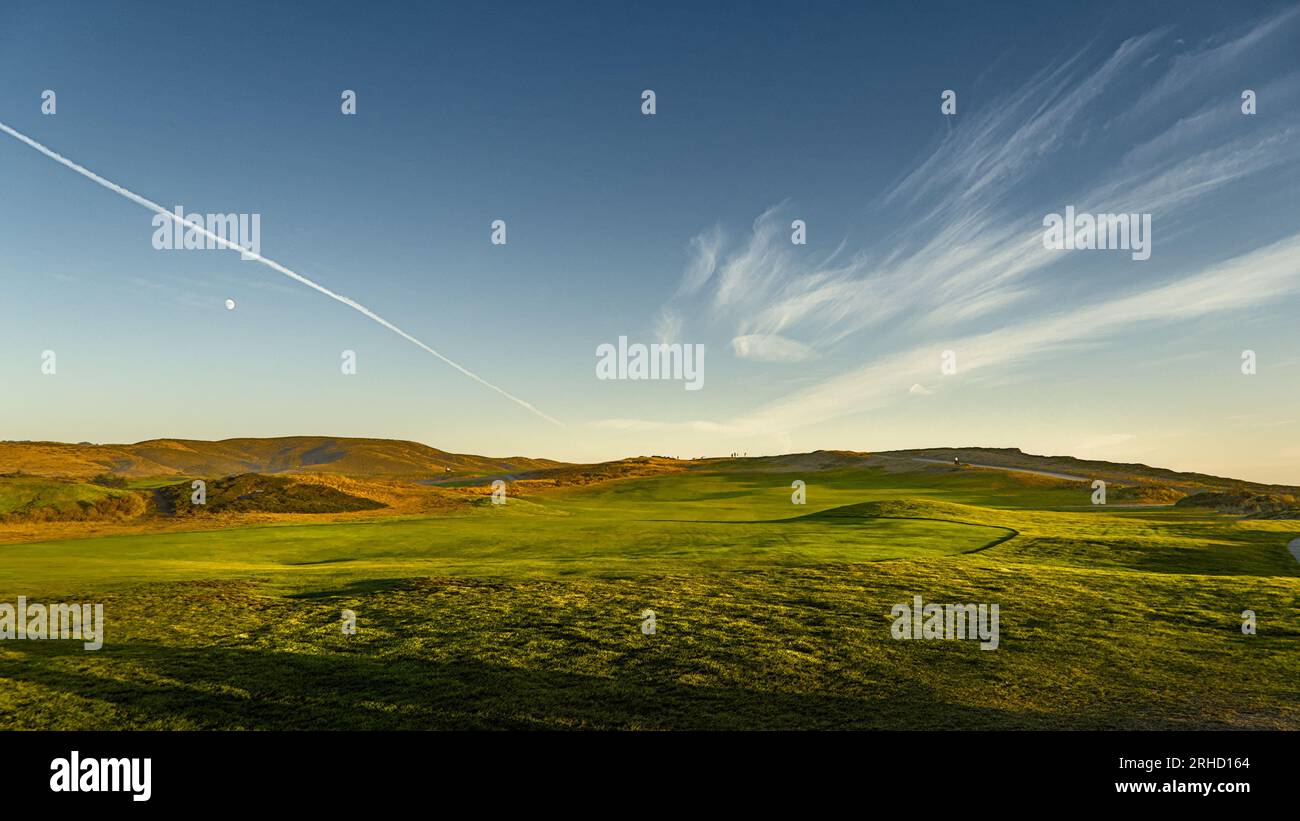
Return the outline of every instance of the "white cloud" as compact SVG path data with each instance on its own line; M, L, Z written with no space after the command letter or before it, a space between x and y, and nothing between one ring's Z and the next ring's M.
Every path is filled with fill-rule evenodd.
M747 234L729 243L717 227L691 240L692 255L670 307L674 317L699 315L701 326L725 328L737 356L762 362L805 361L863 330L880 331L876 339L904 340L896 352L831 376L748 413L720 422L655 423L657 430L711 426L732 433L778 434L928 392L938 370L938 353L948 347L961 351L961 379L1013 379L1012 364L1102 342L1141 323L1178 321L1257 305L1298 291L1300 235L1145 290L1123 293L1100 291L1093 304L1059 312L1043 296L1061 291L1059 275L1076 256L1042 248L1042 216L1071 204L1082 210L1152 212L1160 234L1155 244L1202 229L1189 218L1204 213L1231 184L1300 162L1300 120L1285 102L1300 99L1300 73L1252 87L1269 87L1276 114L1243 127L1233 99L1204 104L1199 111L1143 112L1164 72L1196 72L1200 77L1249 66L1249 46L1297 18L1288 10L1231 41L1188 49L1173 60L1155 60L1168 33L1163 29L1128 39L1102 60L1080 51L1034 76L1021 87L966 112L954 130L878 201L897 226L855 246L846 238L829 254L791 243L782 204L760 213ZM1130 106L1099 128L1086 128L1088 114L1124 103ZM1099 287L1112 289L1126 278L1108 275L1098 279ZM1141 272L1154 277L1171 273L1156 261ZM1176 78L1163 81L1166 95L1179 87ZM1091 174L1069 173L1086 161Z
M682 336L682 316L670 307L665 306L655 318L654 336L660 343L669 344L681 342Z
M814 349L798 341L775 334L752 334L733 338L731 343L735 355L740 358L769 362L802 362L813 358L817 355Z
M1071 204L1088 211L1156 213L1163 237L1174 231L1180 212L1229 184L1300 157L1300 125L1281 119L1242 135L1238 117L1224 116L1221 105L1167 119L1153 134L1111 135L1122 155L1084 186L1048 194L1039 186L1030 194L1023 182L1049 180L1061 162L1073 162L1083 116L1101 100L1136 92L1127 83L1166 36L1162 30L1128 39L1093 68L1082 51L1031 78L1025 85L967 115L959 128L881 198L883 206L907 217L895 231L845 254L847 238L829 255L791 243L783 204L760 213L747 234L729 248L719 227L693 238L692 253L671 307L679 314L700 311L709 327L731 326L733 337L777 336L797 339L821 352L853 334L890 323L906 323L921 330L970 323L1014 309L1038 293L1047 280L1039 275L1073 257L1042 247L1042 216ZM1214 48L1191 52L1184 61L1219 61L1242 50ZM1287 97L1300 83L1293 78L1281 90ZM701 296L689 307L685 297Z
M881 405L901 394L911 384L938 372L940 350L957 350L960 366L958 378L1047 355L1068 344L1100 338L1142 323L1176 321L1255 306L1300 292L1300 233L1263 248L1221 263L1190 277L1077 309L1005 327L1000 330L918 347L885 358L790 395L733 422L741 429L759 432L783 432Z
M948 379L971 380L1002 373L1008 366L1055 354L1067 346L1090 342L1147 323L1186 321L1213 314L1250 308L1300 293L1300 232L1260 249L1211 266L1191 276L1068 311L1024 321L993 331L920 346L884 357L791 394L748 413L723 422L695 421L681 423L619 420L621 425L644 424L655 430L704 430L732 434L767 435L782 434L842 416L882 407L913 391L911 387L939 373L940 352L949 348L958 352L959 372Z
M712 276L717 266L718 257L724 241L724 237L720 225L693 238L689 243L690 259L677 293L680 297L696 294Z
M1293 7L1253 25L1242 35L1215 46L1208 45L1200 50L1176 56L1171 60L1169 68L1162 78L1145 92L1128 116L1136 116L1138 112L1149 111L1155 106L1182 91L1221 75L1243 57L1247 57L1269 37L1292 24L1300 7Z

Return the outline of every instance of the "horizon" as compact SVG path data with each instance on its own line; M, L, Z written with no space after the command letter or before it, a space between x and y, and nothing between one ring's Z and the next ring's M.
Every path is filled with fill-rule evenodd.
M449 449L418 440L367 436L341 436L326 434L295 434L279 436L237 436L209 439L189 437L161 436L130 442L118 442L47 440L0 440L0 444L56 445L102 447L128 447L153 442L191 442L215 444L232 441L264 441L284 439L318 439L406 443L424 446L450 456L492 459L509 459L514 458L549 461L564 465L587 465L609 463L642 458L657 458L684 461L734 460L776 458L824 453L848 453L867 457L892 453L923 451L1012 451L1027 457L1046 460L1063 459L1117 465L1128 465L1248 483L1284 487L1300 487L1284 482L1267 482L1243 476L1216 474L1130 460L1092 460L1064 453L1037 453L1013 446L959 445L930 445L914 447L860 450L837 448L818 448L807 451L789 451L766 453L749 453L685 456L663 452L628 453L616 458L594 462L577 462L536 453L474 453L457 449Z
M344 431L342 438L399 439L458 454L506 453L583 464L653 454L929 450L946 441L1300 486L1300 346L1294 323L1300 294L1300 75L1293 54L1300 8L1279 2L1242 9L1183 3L1175 25L1160 6L997 10L951 6L933 16L833 2L808 15L768 3L752 16L677 3L635 12L568 5L511 11L383 7L365 13L331 2L309 17L240 1L229 8L260 23L234 43L193 34L219 21L207 10L141 5L128 10L53 2L38 16L10 6L0 18L0 174L18 195L0 202L8 312L0 326L0 429L7 440L126 443L161 439L283 438L304 427ZM257 215L257 260L226 247L185 252L154 247L154 213L54 162L15 133L166 209ZM1136 216L1110 251L1048 247L1043 227L1075 214ZM192 68L221 65L220 86L194 83ZM680 345L676 360L635 348ZM57 91L57 111L43 113L43 91ZM355 115L339 108L344 91L355 90ZM643 90L655 91L655 113L643 113Z

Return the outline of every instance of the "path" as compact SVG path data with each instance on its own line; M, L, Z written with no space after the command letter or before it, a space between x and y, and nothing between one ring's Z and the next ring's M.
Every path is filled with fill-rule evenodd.
M970 467L1039 475L1071 481L1089 481L1086 477L1026 468L1017 467L988 465L963 462L960 465ZM918 457L909 457L915 461L954 466L953 462L947 460Z

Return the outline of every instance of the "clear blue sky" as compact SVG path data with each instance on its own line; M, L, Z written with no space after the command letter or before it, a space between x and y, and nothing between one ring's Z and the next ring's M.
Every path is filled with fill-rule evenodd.
M712 4L355 4L16 2L0 6L0 121L109 179L171 208L261 214L261 254L365 305L458 363L563 422L553 426L345 306L231 251L155 251L149 212L0 133L0 438L78 441L321 434L409 438L454 451L592 460L642 453L681 455L962 445L1006 446L1300 483L1300 47L1300 13L1286 3L1017 4L926 3ZM1153 257L1141 263L1120 252L1051 252L1041 248L1042 217L1072 204L1082 210L1152 213ZM596 346L619 338L705 344L705 387L595 379ZM490 222L507 220L508 245L489 243ZM808 223L808 245L788 242L793 218ZM340 114L342 90L357 90L358 115ZM1258 114L1241 114L1241 90L1258 92ZM357 351L358 374L340 374L342 350ZM944 88L958 92L956 116L939 112ZM657 115L641 115L641 91L656 90ZM939 373L941 351L957 352L958 373ZM42 90L57 92L57 114L41 114ZM56 351L57 374L41 375L42 351ZM1257 374L1240 373L1244 349L1258 354Z

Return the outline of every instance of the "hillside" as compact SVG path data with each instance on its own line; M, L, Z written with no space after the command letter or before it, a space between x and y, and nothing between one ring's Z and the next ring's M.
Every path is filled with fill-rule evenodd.
M21 473L33 476L83 478L106 472L133 478L168 476L226 476L247 473L308 473L323 472L353 476L413 476L446 475L449 468L453 475L471 476L539 470L564 465L557 461L519 457L498 458L450 453L415 442L396 440L313 436L273 438L244 438L215 441L158 439L131 444L72 444L52 442L0 442L0 473Z
M1172 503L1182 496L1209 491L1267 494L1296 494L1300 489L1294 486L1262 484L1239 479L1153 467L1138 463L1117 463L1063 456L1048 456L1025 453L1017 448L958 447L869 452L822 450L804 454L701 460L690 464L697 469L762 472L815 472L846 469L881 468L898 473L928 472L938 474L960 471L991 469L1015 473L1028 478L1033 475L1057 481L1086 482L1101 479L1113 486L1113 500L1149 503Z
M1211 489L1249 490L1262 493L1293 492L1298 489L1292 486L1263 484L1244 480L1191 472L1182 472L1135 463L1121 463L1080 459L1068 456L1050 456L1027 454L1016 448L963 447L893 451L882 453L877 456L949 463L956 457L963 465L1000 467L1009 470L1021 469L1033 472L1059 473L1090 481L1094 479L1140 485L1159 485L1190 493Z
M149 506L140 493L86 483L28 477L0 477L0 523L42 523L54 521L84 521L127 520L144 514Z
M51 442L0 442L0 475L86 480L107 473L141 482L198 477L209 479L247 474L332 475L364 479L372 477L451 487L485 484L490 479L501 478L517 484L520 492L687 471L782 473L814 473L839 470L882 469L892 473L929 473L937 476L956 471L999 470L1042 483L1107 481L1113 502L1171 504L1185 496L1206 492L1296 495L1300 488L1156 468L1136 463L1116 463L1025 453L1015 448L935 448L877 452L827 450L775 456L681 459L641 456L594 464L575 464L529 457L490 457L452 453L411 441L363 438L300 436L273 438L241 438L216 441L157 439L131 444L74 444Z
M1239 492L1233 493L1211 492L1202 492L1180 499L1177 503L1178 507L1191 508L1204 508L1225 514L1264 519L1300 519L1300 498L1292 494L1278 494Z
M761 461L634 459L511 481L508 504L493 504L483 478L470 487L314 473L210 480L206 508L186 510L189 484L130 491L171 498L173 510L128 525L42 522L0 549L0 600L100 601L111 618L104 652L72 654L50 641L0 651L0 725L8 729L182 730L421 729L999 729L1003 730L1300 729L1295 683L1300 672L1300 566L1285 546L1300 538L1300 521L1223 515L1203 506L1091 506L1089 484L1024 473L874 456L821 454L776 459L783 471L761 469ZM996 651L973 641L898 641L891 629L893 609L920 594L929 603L987 603L1001 608ZM0 501L25 517L30 493L70 511L114 497L119 489L20 476L21 492ZM1268 500L1206 497L1193 502L1260 506ZM1244 608L1259 613L1258 634L1242 633ZM358 614L355 634L339 629L343 610ZM791 498L793 479L807 480L806 503ZM656 614L656 633L642 632L646 609Z

